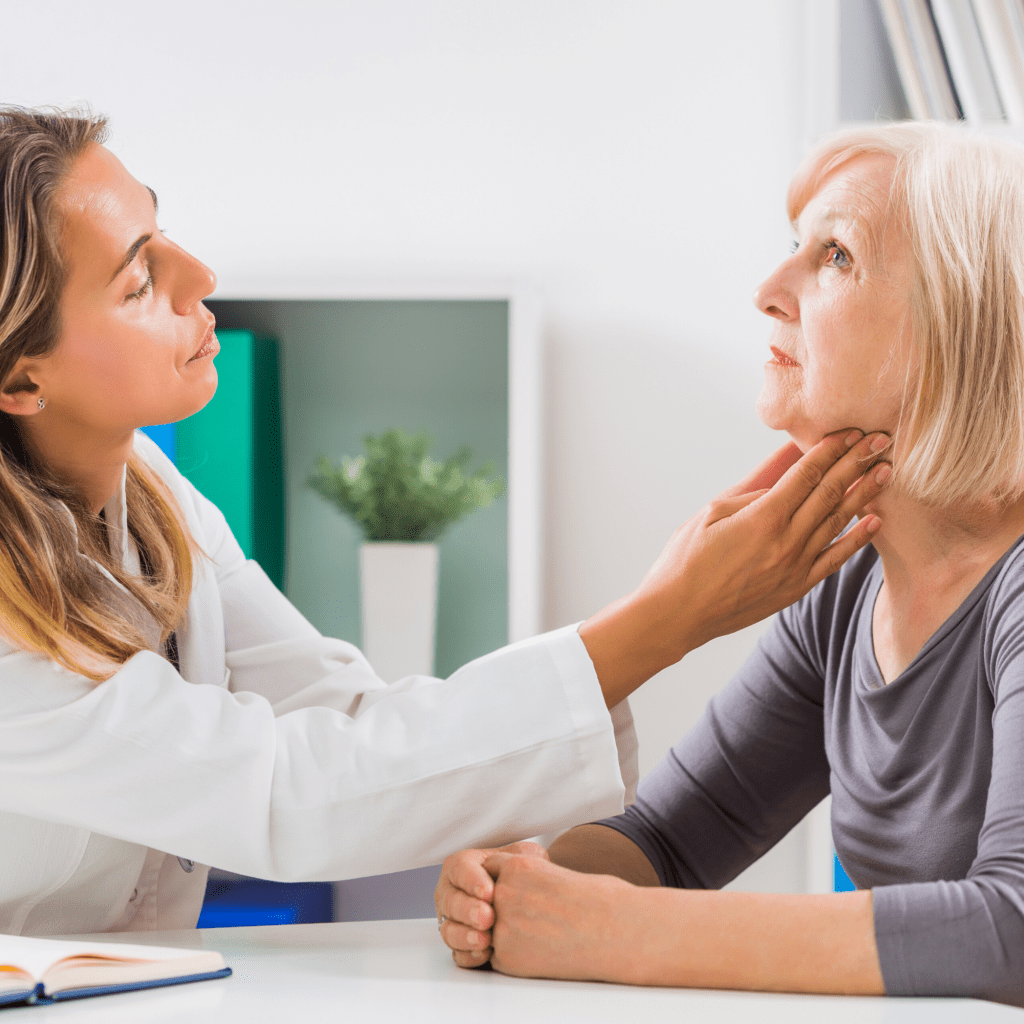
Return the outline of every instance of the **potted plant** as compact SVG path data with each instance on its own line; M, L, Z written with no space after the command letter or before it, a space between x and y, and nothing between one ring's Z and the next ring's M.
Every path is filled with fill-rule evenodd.
M423 431L413 434L392 428L377 436L364 436L365 455L344 457L338 466L321 454L307 484L354 521L365 538L360 548L360 583L363 650L381 678L389 682L408 674L433 674L439 553L436 541L451 525L477 509L487 507L504 492L504 480L494 476L490 465L468 473L471 451L466 446L442 463L430 457L431 438Z

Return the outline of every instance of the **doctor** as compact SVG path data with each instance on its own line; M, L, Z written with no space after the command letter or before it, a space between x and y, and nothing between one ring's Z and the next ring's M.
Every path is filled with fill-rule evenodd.
M639 589L586 622L482 657L445 680L410 678L386 687L353 645L321 636L242 553L222 517L135 428L187 417L208 402L217 387L215 322L201 302L215 287L213 272L160 233L155 196L103 148L103 119L0 109L0 813L0 932L29 934L190 927L198 920L208 864L273 880L333 879L437 863L458 847L493 845L621 812L635 783L635 741L625 697L642 682L714 635L733 631L792 602L866 543L880 521L869 515L836 541L843 527L882 487L873 469L885 438L842 430L801 459L790 446L679 529Z

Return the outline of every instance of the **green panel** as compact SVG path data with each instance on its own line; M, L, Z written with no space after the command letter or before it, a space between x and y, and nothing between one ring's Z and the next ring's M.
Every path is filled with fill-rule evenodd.
M277 345L273 338L257 337L251 331L219 329L217 334L222 349L214 359L218 372L218 391L204 410L177 424L177 463L181 472L207 497L220 508L246 556L257 560L277 586L283 586L284 554L284 494L278 386Z
M203 410L178 423L177 442L178 467L196 488L220 508L247 557L253 557L253 513L252 468L254 441L253 428L253 350L255 339L250 331L217 331L222 351L214 358L219 377L216 395Z
M285 565L285 528L284 465L279 390L278 348L275 339L256 337L254 350L253 427L255 440L254 461L254 497L252 515L253 556L279 588L284 589Z

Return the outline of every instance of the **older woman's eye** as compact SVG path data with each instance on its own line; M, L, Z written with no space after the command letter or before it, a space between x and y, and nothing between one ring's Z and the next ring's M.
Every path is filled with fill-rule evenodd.
M827 263L834 268L841 269L848 267L851 264L849 258L843 249L834 241L830 241L827 245Z

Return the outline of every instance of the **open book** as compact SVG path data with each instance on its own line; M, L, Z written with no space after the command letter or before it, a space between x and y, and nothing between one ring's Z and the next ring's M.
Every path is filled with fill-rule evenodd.
M0 934L0 1006L16 1003L42 1003L228 976L231 972L219 952L73 940L53 940Z

